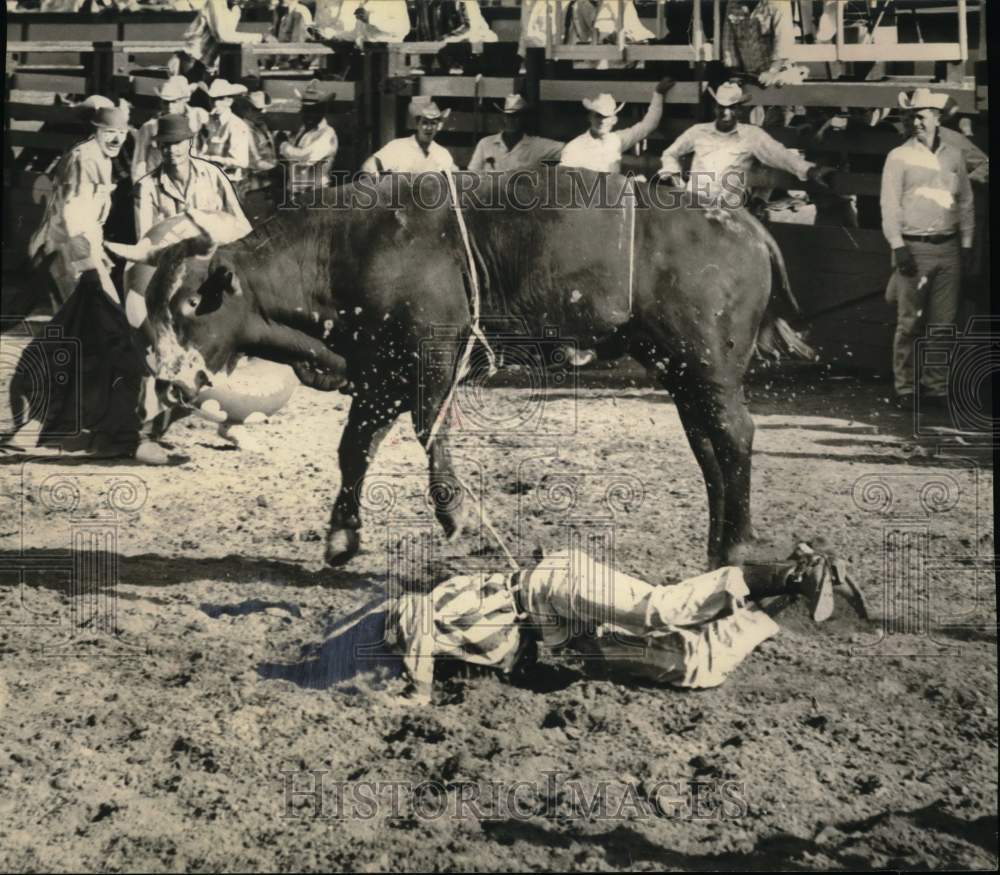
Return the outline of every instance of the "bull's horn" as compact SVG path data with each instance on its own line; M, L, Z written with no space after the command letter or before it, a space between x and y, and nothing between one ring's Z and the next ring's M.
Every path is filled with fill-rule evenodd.
M104 246L112 255L130 262L154 265L157 253L153 251L152 241L145 237L140 243L130 245L105 241Z

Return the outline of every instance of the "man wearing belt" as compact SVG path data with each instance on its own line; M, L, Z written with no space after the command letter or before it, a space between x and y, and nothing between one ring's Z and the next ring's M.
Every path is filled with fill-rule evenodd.
M948 97L920 87L910 96L900 94L900 106L909 111L913 134L908 141L888 154L882 178L881 201L883 232L893 251L894 266L901 279L894 278L898 308L893 357L897 403L902 407L912 407L914 391L914 341L927 324L953 324L957 316L962 271L971 261L974 232L974 205L964 157L960 151L942 140L939 129L941 116ZM929 365L923 368L922 377L927 402L942 405L947 393L947 367Z
M524 116L528 105L522 95L512 94L507 96L501 109L503 116L503 130L499 133L481 139L476 146L468 166L468 170L479 172L492 170L507 171L537 167L545 161L557 161L564 146L563 142L526 134L524 130Z

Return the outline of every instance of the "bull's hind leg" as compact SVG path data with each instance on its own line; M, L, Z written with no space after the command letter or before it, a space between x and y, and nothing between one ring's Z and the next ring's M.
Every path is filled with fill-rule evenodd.
M339 447L339 461L341 473L341 488L332 512L325 553L325 562L331 566L339 566L349 561L360 549L360 500L368 467L384 437L403 408L398 400L387 394L375 397L368 393L358 395L353 399Z

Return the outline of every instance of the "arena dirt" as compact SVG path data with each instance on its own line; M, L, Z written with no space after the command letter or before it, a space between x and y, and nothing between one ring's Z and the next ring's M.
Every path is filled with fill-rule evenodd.
M444 672L430 708L400 701L401 680L383 671L336 683L324 644L336 624L383 590L395 537L428 531L424 459L407 418L393 428L373 466L363 553L343 570L322 568L322 534L339 481L335 450L348 399L303 389L269 422L242 429L242 449L229 449L203 421L179 423L169 434L184 462L162 470L110 463L2 460L0 621L0 868L21 871L125 871L569 869L992 868L997 864L997 677L991 468L960 445L947 454L906 436L907 421L879 405L877 388L859 400L836 388L795 399L796 387L758 383L752 401L757 424L753 501L761 553L786 554L798 538L822 535L850 559L877 616L863 624L838 600L836 618L816 628L797 604L775 610L783 632L754 653L721 688L696 693L631 685L549 655L520 687L465 672ZM507 544L521 553L564 546L573 532L613 547L618 566L652 581L669 582L702 570L707 517L703 486L670 401L646 388L597 387L545 396L546 427L500 428L490 437L464 421L456 463ZM90 567L91 578L118 583L92 604L66 592L67 563L87 553L86 532L100 532L118 564ZM486 532L474 532L457 545L434 540L435 555L451 568L505 566ZM538 398L526 388L498 388L489 399L525 418ZM915 556L885 544L917 544L919 574L902 594L882 584ZM101 634L109 615L120 634Z

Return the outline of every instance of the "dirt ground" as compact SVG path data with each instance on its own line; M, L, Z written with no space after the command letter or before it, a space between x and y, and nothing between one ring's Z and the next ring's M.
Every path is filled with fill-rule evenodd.
M788 554L797 539L821 535L850 560L876 614L865 624L839 600L834 619L815 627L799 604L771 607L783 631L752 654L721 688L694 693L631 684L545 653L536 674L521 687L469 672L443 672L429 708L399 702L402 681L385 668L351 678L325 645L336 625L381 592L399 568L398 538L433 533L425 553L455 569L505 565L486 531L474 531L458 544L444 544L424 503L425 463L407 418L392 430L372 467L362 554L343 570L322 568L322 534L339 481L335 449L349 399L303 389L270 421L241 429L241 449L229 448L206 422L188 419L170 430L178 464L160 470L109 462L5 457L0 474L0 869L15 871L96 871L664 869L995 868L997 864L997 656L991 456L970 438L913 437L913 417L889 409L887 385L809 375L757 375L750 404L757 424L752 507L762 555ZM499 387L461 396L456 464L508 546L518 555L564 546L571 536L612 546L618 567L654 582L675 581L703 570L707 516L703 485L670 399L638 380L591 373L542 395L510 378Z

